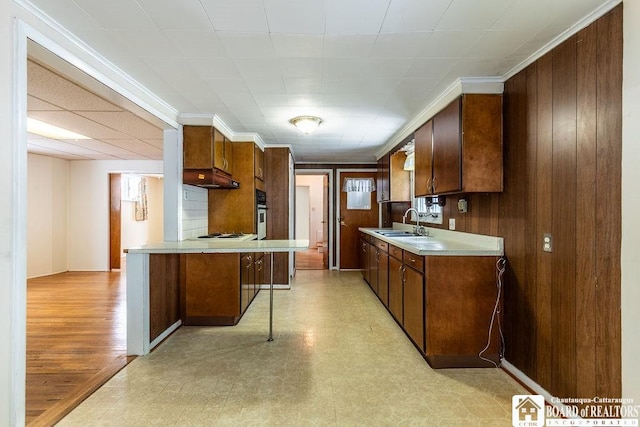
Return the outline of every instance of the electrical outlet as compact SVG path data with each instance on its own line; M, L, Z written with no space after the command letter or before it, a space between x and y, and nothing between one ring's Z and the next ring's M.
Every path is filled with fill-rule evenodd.
M183 190L183 200L189 200L188 195L189 194L187 190Z
M550 233L546 233L544 234L543 235L543 251L546 252L552 252L553 247L553 243L552 236Z
M450 218L449 221L449 230L453 230L457 229L455 227L455 218Z

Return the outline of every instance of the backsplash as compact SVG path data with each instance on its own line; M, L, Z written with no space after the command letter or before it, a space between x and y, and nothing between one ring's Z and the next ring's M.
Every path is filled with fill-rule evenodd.
M183 185L182 188L182 239L188 239L197 237L208 233L208 189L188 185Z

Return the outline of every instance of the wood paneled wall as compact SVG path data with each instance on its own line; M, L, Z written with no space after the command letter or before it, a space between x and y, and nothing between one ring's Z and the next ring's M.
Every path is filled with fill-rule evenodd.
M566 397L621 396L621 330L620 293L622 101L622 4L507 81L504 96L504 192L499 194L471 194L465 196L469 202L469 213L457 213L457 201L461 196L447 196L442 228L448 228L448 218L456 218L456 230L504 237L508 268L504 280L506 359L555 396ZM552 233L553 253L542 251L543 233Z
M294 221L294 218L289 219L289 161L290 149L278 147L276 148L266 148L264 154L266 176L265 177L265 188L267 196L268 215L267 218L267 239L289 239L289 220ZM274 265L269 268L274 268L273 280L275 284L289 284L289 257L287 253L276 253L274 256ZM270 275L270 269L266 272Z

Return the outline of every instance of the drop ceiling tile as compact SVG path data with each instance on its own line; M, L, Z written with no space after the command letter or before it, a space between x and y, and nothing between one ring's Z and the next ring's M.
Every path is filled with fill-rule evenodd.
M236 67L243 78L259 78L263 77L270 78L280 77L281 73L281 68L279 60L275 58L239 58L234 60Z
M393 33L423 31L433 30L449 6L452 0L432 0L428 1L422 0L392 0L387 11L382 27L381 32L386 33Z
M50 103L30 95L28 95L27 100L27 111L46 110L61 110L61 108Z
M370 57L405 57L409 58L416 57L423 47L431 34L429 31L424 33L384 34L379 34L370 53Z
M66 160L90 160L93 158L89 157L70 153L69 152L56 150L49 146L48 145L42 146L27 142L27 152L33 154L37 154L50 157L53 157Z
M326 35L324 38L324 57L346 58L361 57L365 57L369 56L377 37L376 35L356 35L350 34L348 35Z
M157 29L145 30L131 30L125 29L123 30L114 30L110 33L122 42L127 48L126 54L137 57L143 57L147 58L154 57L164 57L181 58L182 55L178 48L174 46L164 34Z
M461 30L465 31L472 30L483 30L491 28L496 21L502 16L514 0L492 0L480 2L476 0L453 0L451 4L435 28L438 30Z
M30 116L35 119L51 124L64 124L66 129L88 137L97 139L104 138L117 139L123 136L123 134L110 128L97 123L91 120L71 112L63 111L37 111L30 112Z
M366 61L367 66L363 69L362 73L372 78L393 79L401 79L406 73L414 62L414 58L371 58Z
M59 23L72 32L82 29L89 29L94 28L100 24L86 11L78 6L73 0L59 0L55 1L39 2L38 7L48 15L54 17Z
M321 57L323 53L323 44L324 40L322 35L298 34L271 34L271 39L276 52L277 56L281 58L296 58L317 57Z
M322 78L323 60L319 58L285 58L278 61L280 71L283 77L308 78L312 78L317 79Z
M303 78L287 77L283 79L285 87L286 92L292 94L303 93L312 94L316 94L321 93L322 84L322 80L318 78Z
M435 79L440 78L446 74L454 65L459 60L456 58L416 58L416 59L405 75L404 78L424 78Z
M123 139L115 140L103 139L102 142L109 145L120 148L120 149L144 156L155 156L162 155L162 145L158 146L139 139Z
M369 65L369 61L364 58L324 58L322 62L322 75L323 79L357 79L362 77Z
M289 106L290 97L286 94L277 94L261 93L254 96L255 100L260 107L285 107Z
M469 51L466 57L477 57L488 58L490 57L500 59L510 54L522 45L534 35L528 31L509 30L511 31L487 31L483 34Z
M74 155L92 159L96 158L105 159L105 158L112 159L117 159L117 157L93 150L85 146L81 146L62 141L48 139L44 140L36 139L38 140L31 140L27 143L31 145L41 146L47 148L63 153L68 153Z
M157 148L162 149L164 145L164 143L163 139L148 139L144 138L146 139L142 139L143 142L149 145L153 146Z
M477 40L485 33L481 31L433 31L431 35L425 42L418 52L417 57L432 57L455 58L464 57L477 42Z
M218 36L213 32L185 31L164 31L165 35L170 41L180 52L185 57L191 59L201 59L226 57L227 55L223 45Z
M265 33L269 31L263 5L261 0L200 0L203 6L216 31L256 32Z
M244 79L238 78L232 79L212 79L206 80L207 84L212 88L218 96L222 93L248 93L249 90Z
M253 94L263 93L284 94L285 92L285 88L284 83L281 77L274 77L270 78L266 77L264 78L253 78L245 80L248 87Z
M354 0L347 2L343 0L326 0L326 19L325 30L326 34L377 34L380 30L390 0Z
M220 33L219 37L228 55L233 58L275 58L276 54L271 39L268 34L236 33Z
M199 0L181 0L177 2L174 0L137 0L147 14L157 25L162 30L175 30L212 31L214 30Z
M195 73L201 78L205 80L212 79L221 79L236 78L240 77L240 73L233 60L227 57L209 58L195 58L186 58L185 60L192 68Z
M292 0L263 0L264 7L266 12L269 30L270 33L301 34L323 34L325 30L325 0L306 1Z
M31 61L27 62L28 93L33 96L40 99L53 100L49 103L64 109L72 110L95 111L115 111L120 110L120 108L105 100L97 96L93 95L85 89L55 73L51 72L42 66Z
M74 0L77 5L84 10L101 24L104 28L139 31L151 30L157 28L155 24L140 6L137 2L132 2L128 0L111 0L107 2L103 1L87 0Z
M163 133L161 129L147 122L127 111L120 112L79 112L80 115L102 125L109 127L129 136L135 138L162 138Z

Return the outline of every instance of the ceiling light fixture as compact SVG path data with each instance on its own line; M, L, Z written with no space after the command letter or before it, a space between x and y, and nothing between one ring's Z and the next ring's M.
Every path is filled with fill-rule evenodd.
M64 129L32 118L27 118L27 132L58 140L87 140L92 138Z
M313 116L299 116L291 119L289 122L300 130L306 135L311 133L316 130L323 121L321 118Z

